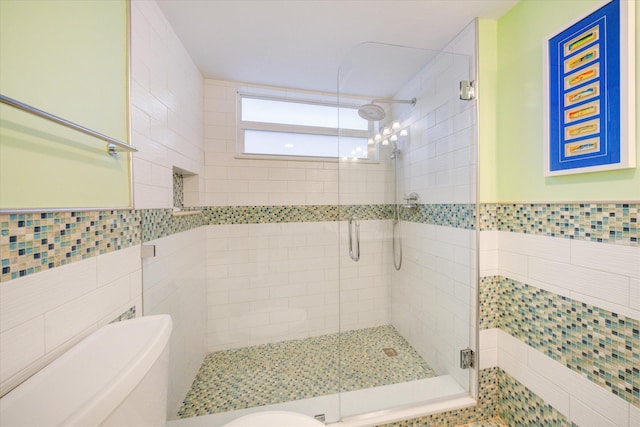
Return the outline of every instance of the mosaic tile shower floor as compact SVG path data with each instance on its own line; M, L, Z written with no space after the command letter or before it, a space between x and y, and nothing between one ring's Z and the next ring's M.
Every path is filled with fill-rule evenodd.
M336 393L340 390L349 391L434 377L436 373L391 325L302 339L209 353L206 357L178 413L180 418L217 413L326 395ZM394 356L387 356L383 349L392 348L398 353Z

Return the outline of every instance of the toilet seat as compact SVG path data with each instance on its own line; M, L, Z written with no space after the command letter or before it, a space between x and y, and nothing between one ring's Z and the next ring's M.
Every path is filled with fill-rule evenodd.
M265 411L251 414L241 417L225 425L224 427L322 427L326 425L325 424L309 416L298 413L283 411Z

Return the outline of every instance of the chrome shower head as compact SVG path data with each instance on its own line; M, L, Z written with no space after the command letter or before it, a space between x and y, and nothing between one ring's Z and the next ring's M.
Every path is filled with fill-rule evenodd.
M358 108L358 114L364 119L368 121L380 121L384 119L386 115L386 113L384 109L375 103L388 103L393 104L397 103L410 104L415 107L416 102L416 98L413 98L409 100L389 99L375 99L369 104L364 104Z
M379 121L385 118L386 114L384 109L381 107L372 103L363 105L358 108L358 114L364 119L368 121Z

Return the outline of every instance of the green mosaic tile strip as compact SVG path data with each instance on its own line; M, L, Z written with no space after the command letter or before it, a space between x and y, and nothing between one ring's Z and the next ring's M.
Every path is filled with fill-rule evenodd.
M480 303L480 330L489 329L500 328L500 312L503 308L501 305L502 301L501 300L502 295L501 290L501 286L503 278L499 276L488 276L484 277L481 277L479 281Z
M173 209L149 209L141 210L142 238L142 242L146 242L207 225L206 215L202 212L198 212L200 208L184 208L179 212L183 212L191 210L198 213L187 215L174 215Z
M382 204L378 205L339 205L339 218L344 221L354 216L362 220L377 220L392 219L394 215L394 206L390 204Z
M272 223L307 222L336 221L338 217L338 207L331 205L286 205L281 206L232 206L210 207L203 208L203 214L207 220L207 224L213 225L228 224L249 224Z
M496 326L625 400L640 408L640 320L633 319L509 279L500 277L491 281L483 280L484 284L480 290L488 296L481 296L481 312L491 307L495 298L491 294L499 292L498 314L492 321L489 314L482 327L491 325ZM487 291L492 285L499 286L498 290Z
M401 219L413 222L424 223L471 230L476 228L476 204L424 204L415 209L401 209Z
M229 411L337 393L340 390L347 391L433 377L435 373L408 343L396 331L392 326L383 326L342 333L215 352L207 355L178 413L181 418ZM390 357L383 352L383 348L394 348L399 355Z
M138 211L124 210L114 210L110 211L78 211L13 214L0 214L0 256L2 267L0 283L91 257L129 247L140 242L140 215Z
M184 204L184 178L183 174L178 172L173 172L173 207L178 208L183 208Z
M110 322L110 323L114 323L126 320L134 319L136 316L136 306L133 306L127 310Z
M498 380L499 388L498 409L501 419L509 426L562 426L577 427L577 425L569 421L565 416L550 405L546 404L542 399L501 369L498 369Z
M0 282L6 281L133 245L206 225L335 221L355 216L364 220L393 218L393 204L378 205L242 206L187 208L182 210L202 210L202 214L174 216L171 209L148 209L137 211L123 210L84 212L48 212L24 214L0 214L0 255L2 271ZM640 244L638 223L640 203L625 204L484 204L480 206L480 226L482 230L499 230L636 246ZM439 205L422 205L416 210L402 209L403 220L468 229L475 229L475 204L443 204Z
M498 230L532 234L635 246L640 245L640 203L608 203L536 204L519 204L489 204L481 206L481 230Z
M498 221L497 212L498 204L481 203L479 209L480 212L479 217L479 227L481 231L485 231L498 230Z
M498 372L498 368L483 369L479 371L479 389L478 404L472 407L411 419L383 425L382 427L413 427L417 426L426 427L452 427L464 425L479 425L477 424L469 424L486 420L495 420L498 416L498 401L499 395Z

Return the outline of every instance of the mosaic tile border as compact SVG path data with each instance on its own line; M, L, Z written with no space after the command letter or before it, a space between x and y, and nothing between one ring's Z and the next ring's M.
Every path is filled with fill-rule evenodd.
M136 316L136 307L135 305L130 308L121 314L110 322L108 323L114 323L126 320L134 319Z
M512 204L482 204L480 210L480 230L497 230L549 236L608 243L636 246L640 245L640 203L516 203Z
M498 368L497 373L499 390L497 403L499 416L508 426L565 426L578 427L575 423L570 422L565 416L542 399L502 369Z
M376 205L339 205L339 219L344 221L354 216L361 220L379 220L392 219L394 215L394 205L390 204L380 204Z
M280 206L235 206L203 207L203 214L207 220L207 224L211 225L234 224L251 224L276 223L337 221L339 212L338 206L332 205L282 205Z
M479 291L480 319L479 326L480 330L499 328L501 324L500 319L500 310L503 309L501 299L503 294L501 291L501 284L504 279L502 276L485 276L480 278L479 283Z
M587 378L591 381L636 406L640 408L640 321L621 315L500 276L483 280L481 286L481 312L487 314L481 316L481 328L498 327L518 339ZM499 301L496 309L496 293Z
M176 208L180 208L180 209L184 207L184 177L182 173L174 171L173 174L172 187L173 185L173 207Z
M95 256L132 246L140 242L140 212L131 210L108 210L106 211L75 211L10 214L0 214L0 255L2 270L0 283Z
M393 219L393 204L376 205L340 205L238 206L184 208L180 211L201 210L200 214L174 216L172 209L159 209L51 212L16 214L0 214L0 256L2 271L0 283L84 259L206 225L337 221L354 215L363 220ZM640 203L609 203L535 204L481 204L479 219L481 230L498 230L635 246L640 245ZM403 219L408 221L475 230L476 213L474 204L441 204L437 205L422 205L416 210L403 210Z
M476 228L476 204L422 204L416 209L402 209L401 214L401 219L413 222L430 224L472 230Z
M140 211L141 220L142 236L141 242L147 242L203 226L208 225L205 215L201 212L199 208L185 208L180 210L181 215L175 215L174 209L145 209ZM183 213L193 211L193 214L184 215Z

